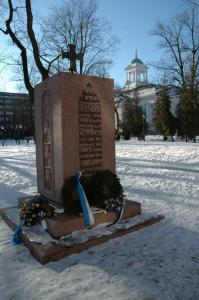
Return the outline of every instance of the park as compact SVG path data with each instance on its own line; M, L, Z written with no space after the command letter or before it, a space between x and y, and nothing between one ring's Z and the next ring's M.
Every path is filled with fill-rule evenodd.
M0 98L0 299L72 299L94 299L189 300L199 298L198 274L199 267L198 244L199 190L198 186L199 172L199 76L198 15L199 3L195 1L175 1L170 13L163 14L164 3L160 3L159 11L166 17L179 9L178 15L166 21L158 21L148 34L157 39L164 58L155 63L144 63L136 48L132 60L121 58L117 65L123 64L125 83L116 83L121 79L116 67L111 71L114 61L114 55L121 55L122 51L119 45L125 41L112 34L111 24L105 21L102 16L112 2L80 0L57 1L48 13L45 6L36 13L37 4L27 0L22 4L9 0L2 0L0 4L1 10L0 37L7 50L2 52L1 73L7 76L7 84L2 80ZM130 19L124 6L126 18L120 20L122 25ZM117 10L123 4L118 0L116 6ZM137 9L142 7L141 3L136 3ZM151 72L156 76L156 80L152 80ZM20 84L14 86L15 77Z

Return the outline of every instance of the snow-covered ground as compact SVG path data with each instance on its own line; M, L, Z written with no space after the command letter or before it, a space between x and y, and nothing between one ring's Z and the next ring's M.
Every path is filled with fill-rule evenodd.
M154 215L161 214L165 215L165 219L155 225L113 240L90 249L80 254L71 255L60 261L43 266L31 257L28 251L23 245L17 246L11 246L12 232L0 218L0 300L6 300L11 299L18 300L44 300L87 300L100 299L135 300L165 300L169 299L182 300L199 300L199 179L199 144L178 142L172 143L148 138L145 143L134 140L116 143L117 171L129 199L141 201L144 214ZM29 145L20 145L10 144L5 147L0 146L0 207L8 207L16 204L16 198L20 196L34 194L36 189L35 149L33 144Z

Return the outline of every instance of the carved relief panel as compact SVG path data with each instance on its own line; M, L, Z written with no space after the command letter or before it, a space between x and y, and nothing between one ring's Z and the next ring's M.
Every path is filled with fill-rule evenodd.
M43 95L42 102L42 114L43 120L42 124L43 136L43 165L44 175L43 173L44 179L44 188L48 194L53 195L54 191L54 179L53 158L53 136L52 115L52 106L51 99L49 91L46 90Z

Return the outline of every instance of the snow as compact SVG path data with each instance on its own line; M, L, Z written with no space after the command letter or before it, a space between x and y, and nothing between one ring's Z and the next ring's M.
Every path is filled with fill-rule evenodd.
M136 140L117 142L116 149L117 172L123 185L128 198L142 203L143 216L160 214L165 216L164 220L147 228L129 234L92 248L79 254L71 255L57 262L49 263L43 266L31 257L27 249L23 245L11 246L12 232L0 218L0 299L31 300L37 299L58 300L116 299L123 300L164 300L171 299L180 300L199 299L199 228L198 224L199 218L199 143L169 142L163 142L159 139L148 137L144 143ZM29 145L23 144L16 146L13 142L4 147L0 146L0 207L9 207L15 205L17 197L32 195L37 192L36 185L35 148L33 143Z

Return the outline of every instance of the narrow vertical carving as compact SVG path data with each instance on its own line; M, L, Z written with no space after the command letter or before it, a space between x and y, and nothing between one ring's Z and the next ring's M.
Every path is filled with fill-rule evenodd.
M51 98L49 93L50 92L46 90L43 95L42 101L42 105L43 129L43 156L44 176L44 188L46 192L52 195L53 195L54 191L54 180L53 159L53 136L52 115L52 107Z

